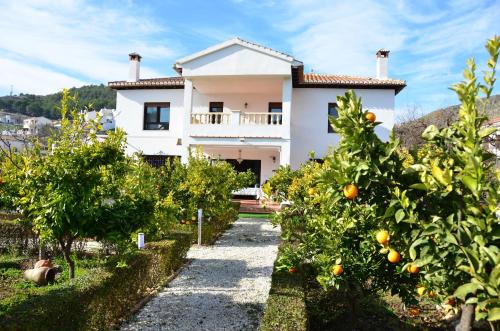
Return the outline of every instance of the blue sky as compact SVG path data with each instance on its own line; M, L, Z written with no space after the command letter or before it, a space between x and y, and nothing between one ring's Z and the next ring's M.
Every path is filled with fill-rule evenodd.
M55 92L62 88L125 79L128 71L127 53L137 50L143 57L141 77L160 77L177 75L171 68L176 59L235 36L241 37L293 55L305 64L306 70L321 73L375 76L375 51L380 48L390 49L389 75L394 78L405 79L408 85L396 98L397 113L401 115L414 108L423 113L458 102L448 87L459 80L466 58L474 56L479 64L479 69L483 68L486 57L483 46L487 38L500 33L500 0L414 1L395 0L391 1L332 1L309 0L275 1L271 0L185 1L95 1L73 0L54 1L34 0L0 0L0 95L8 94L12 84L15 93L29 93L44 94Z

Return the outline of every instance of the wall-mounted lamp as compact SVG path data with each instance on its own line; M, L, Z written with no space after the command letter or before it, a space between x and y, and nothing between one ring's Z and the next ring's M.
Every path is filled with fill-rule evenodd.
M244 104L245 110L248 106L248 104L246 101Z
M271 156L273 163L276 163L276 156Z
M241 164L243 160L242 157L242 153L241 149L239 150L238 151L238 159L237 157L236 161Z

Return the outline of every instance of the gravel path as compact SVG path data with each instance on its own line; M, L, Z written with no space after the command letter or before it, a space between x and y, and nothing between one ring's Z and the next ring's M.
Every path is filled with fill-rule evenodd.
M188 253L188 258L192 260L166 288L150 301L127 323L122 326L123 330L257 330L263 309L269 293L271 277L279 240L279 229L273 227L267 219L240 219L212 246L201 247L193 246Z

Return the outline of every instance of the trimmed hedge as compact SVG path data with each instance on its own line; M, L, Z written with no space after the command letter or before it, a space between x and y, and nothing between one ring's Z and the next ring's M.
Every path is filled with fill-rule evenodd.
M213 219L210 221L204 219L202 223L202 245L210 245L214 243L219 236L231 226L238 218L239 202L233 202L233 208L226 211L224 216L217 219ZM173 226L174 230L186 231L192 233L192 242L197 244L198 236L198 223L197 219L194 224L190 224L190 225L178 223Z
M309 329L305 293L304 279L301 273L292 274L285 270L278 271L275 267L272 277L272 280L270 292L259 329L259 331L284 331L288 330L299 331L305 331Z
M220 221L216 222L210 222L212 223L204 222L202 224L202 245L209 245L213 244L216 240L224 231L228 229L233 222L225 222ZM197 243L198 237L198 231L197 220L195 224L188 225L184 224L176 224L174 227L175 230L190 232L192 235L192 243Z
M173 233L171 239L148 243L145 250L139 251L131 256L123 257L128 267L116 268L117 257L104 267L96 269L66 285L52 288L47 287L47 291L30 293L28 289L21 295L0 301L0 324L2 330L107 330L117 326L122 318L127 316L138 302L163 284L183 263L191 242L191 233Z

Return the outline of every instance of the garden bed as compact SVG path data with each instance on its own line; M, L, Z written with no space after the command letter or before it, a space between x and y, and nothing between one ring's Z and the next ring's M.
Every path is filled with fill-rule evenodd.
M417 307L405 307L399 297L386 294L376 296L357 293L356 296L359 304L356 310L353 309L350 293L333 289L326 291L316 282L316 275L310 266L304 265L295 273L291 273L285 270L273 270L271 289L259 330L264 331L292 330L297 331L363 330L432 330L437 331L454 330L453 321L445 318L446 312L442 310L436 310L436 304L428 299L420 299ZM476 323L473 330L488 330L488 326L484 323ZM286 244L282 244L279 249L281 253Z
M259 329L261 331L285 331L289 330L298 331L304 331L308 330L308 319L305 300L304 281L301 274L298 273L292 274L285 270L280 271L275 269L272 276L271 288L261 323ZM283 247L283 243L280 247L280 253Z
M63 266L63 273L54 284L44 287L38 287L21 280L23 268L27 267L27 261L13 257L4 257L0 263L2 282L10 285L0 298L0 324L3 330L93 330L110 329L118 325L142 299L151 294L167 280L183 263L191 242L191 235L187 233L173 233L170 239L148 243L145 249L123 257L114 256L106 260L94 258L77 260L76 278L70 283L64 261L55 261Z

